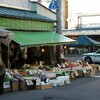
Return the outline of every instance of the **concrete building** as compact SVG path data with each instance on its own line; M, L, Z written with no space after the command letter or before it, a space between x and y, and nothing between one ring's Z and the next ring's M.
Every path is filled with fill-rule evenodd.
M54 20L56 20L56 13L44 6L38 2L32 1L30 3L30 10L33 11L34 11L38 14L45 16Z
M100 17L100 13L99 15L98 9L94 8L96 7L95 0L94 2L93 0L94 4L92 2L92 5L88 5L89 0L87 2L86 0L83 2L80 0L60 0L61 6L61 13L62 29L62 34L65 36L69 37L73 39L77 39L76 38L81 35L86 35L95 40L100 41L100 23L99 21ZM41 0L42 5L43 4L45 3L42 3L44 1L42 0ZM99 9L99 4L97 4L97 5ZM89 9L85 9L86 6ZM77 7L77 9L74 8Z
M99 42L100 40L100 31L99 33L100 29L99 30L100 23L99 23L95 20L93 21L94 18L99 19L100 15L98 11L96 12L88 10L87 11L83 8L85 7L81 7L82 5L82 3L80 3L81 0L77 0L79 1L79 4L77 7L77 2L76 2L73 0L61 0L61 12L62 28L62 34L66 36L68 36L74 39L75 38L80 35L82 34L87 35L88 35L94 39L98 40ZM45 16L50 18L56 20L56 13L53 11L49 9L48 11L48 9L49 3L50 5L51 0L29 0L31 1L27 0L12 0L14 2L11 2L11 0L7 0L8 1L4 0L0 0L0 5L4 5L8 7L12 7L20 9L27 9L25 10L29 9L33 11L36 11L38 14L45 15ZM74 10L75 5L78 9L78 12L75 8ZM87 5L85 1L86 7L88 7L88 3ZM93 3L92 6L88 8L91 9L92 9ZM96 6L95 3L94 6ZM96 5L99 6L99 5L100 4ZM83 11L83 12L81 11L82 9ZM80 6L80 10L79 8Z
M18 64L20 63L14 64L13 60L14 61L16 57L16 55L19 59L18 60L20 61L20 57L22 57L18 55L17 56L17 51L19 55L19 52L23 49L27 48L27 53L31 53L32 54L27 54L27 56L31 56L33 57L33 58L30 57L27 57L32 60L27 60L28 63L36 62L38 59L38 63L40 60L44 61L45 64L54 64L60 60L60 55L58 55L58 51L56 50L58 45L62 45L68 43L73 42L75 41L62 35L56 33L54 24L56 21L55 22L55 17L52 16L56 14L55 13L41 5L42 4L31 2L33 3L29 2L26 3L31 5L30 6L26 6L26 9L24 9L23 5L19 5L22 3L19 1L15 3L10 5L10 8L8 4L7 6L5 5L9 3L7 2L2 2L4 3L0 8L0 27L3 31L3 34L1 30L0 31L0 36L2 34L6 36L6 32L8 34L7 32L10 31L14 34L13 35L11 38L9 37L5 39L0 39L0 46L2 50L2 53L4 58L1 59L3 59L5 64L9 67L9 60L10 60L11 64L11 67L15 67L20 65ZM7 56L8 53L9 54L10 49L14 56L10 55ZM54 17L52 18L46 17L48 16L48 15ZM10 58L8 61L7 58L7 57ZM18 5L18 6L16 5L17 3ZM28 52L29 49L30 52ZM43 12L40 11L42 10ZM32 50L33 52L30 51ZM25 56L25 51L24 54ZM43 49L43 53L42 51ZM44 52L45 50L45 54ZM34 58L34 61L33 60L33 59ZM14 51L16 52L13 52ZM54 55L56 56L53 56Z
M72 0L63 0L66 1L66 5L67 5L69 6L65 6L65 13L68 13L65 15L68 15L64 18L66 19L65 22L67 26L67 27L64 28L66 29L62 29L63 35L68 36L74 39L78 36L83 34L86 35L87 35L92 38L96 40L100 41L100 23L99 21L95 21L98 20L100 18L100 14L97 11L91 11L93 5L92 3L92 6L88 5L88 3L86 4L86 2L84 2L86 5L85 7L88 7L88 9L85 9L84 7L80 7L84 5L81 0L77 0L80 1L79 4L80 5L76 5L78 4L76 1ZM75 8L76 6L78 9L77 11ZM96 6L95 4L94 2L94 6ZM93 8L96 10L95 7ZM63 8L62 10L64 10ZM91 10L88 10L89 9Z
M28 4L30 4L29 0L0 0L0 6L2 6L14 8L23 9L28 10L30 5Z

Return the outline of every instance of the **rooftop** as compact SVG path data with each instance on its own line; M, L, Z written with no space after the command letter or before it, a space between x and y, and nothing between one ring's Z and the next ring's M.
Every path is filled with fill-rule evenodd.
M14 8L4 7L0 7L0 16L7 17L17 18L26 19L36 20L45 21L53 22L54 20L51 19L47 17L40 15L35 12L27 10L22 10Z

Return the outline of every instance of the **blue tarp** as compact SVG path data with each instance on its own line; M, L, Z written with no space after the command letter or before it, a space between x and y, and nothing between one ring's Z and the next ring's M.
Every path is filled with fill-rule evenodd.
M98 41L96 41L92 39L85 35L81 35L77 38L76 39L76 43L72 44L68 44L66 45L71 47L72 45L72 47L83 46L100 46L100 42Z

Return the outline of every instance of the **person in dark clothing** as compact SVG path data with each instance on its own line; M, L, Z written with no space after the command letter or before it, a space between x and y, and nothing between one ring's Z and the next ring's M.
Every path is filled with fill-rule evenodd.
M6 69L5 71L5 66L1 58L1 53L0 56L0 95L3 94L4 90L3 84L5 75Z

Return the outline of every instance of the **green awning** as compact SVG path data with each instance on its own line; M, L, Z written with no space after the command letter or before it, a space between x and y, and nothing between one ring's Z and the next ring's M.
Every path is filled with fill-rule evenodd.
M52 32L34 32L20 31L13 31L14 35L13 34L13 39L12 40L19 44L21 46L44 46L49 45L47 46L52 45L59 45L69 43L76 41L69 38L59 34Z

